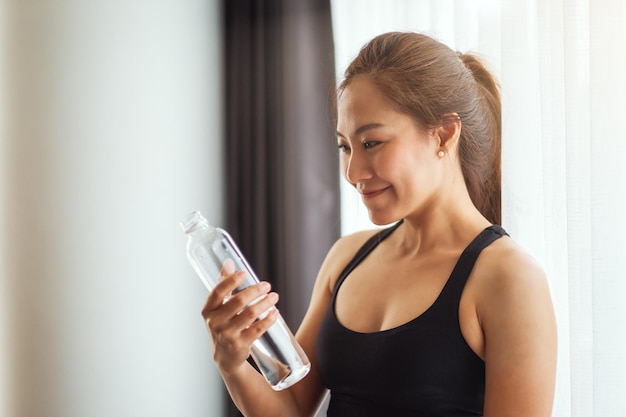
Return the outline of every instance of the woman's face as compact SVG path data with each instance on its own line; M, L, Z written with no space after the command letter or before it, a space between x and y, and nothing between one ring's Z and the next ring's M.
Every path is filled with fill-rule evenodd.
M386 97L378 87L365 76L361 76L352 80L339 96L338 109L337 139L339 147L342 173L348 182L358 190L374 224L382 225L391 223L412 214L425 215L436 201L443 168L438 152L440 150L438 136L419 128L411 117L398 111L394 103Z

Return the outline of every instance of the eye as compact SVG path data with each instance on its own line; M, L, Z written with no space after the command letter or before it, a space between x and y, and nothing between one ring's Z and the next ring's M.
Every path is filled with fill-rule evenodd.
M378 141L365 141L367 142L363 142L363 146L365 149L369 149L374 147L381 143Z
M340 153L344 153L349 151L350 149L347 145L343 144L339 144L338 147Z

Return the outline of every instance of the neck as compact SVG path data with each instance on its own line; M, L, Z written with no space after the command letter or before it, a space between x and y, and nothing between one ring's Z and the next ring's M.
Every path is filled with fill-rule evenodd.
M441 248L458 249L457 246L464 246L471 241L478 233L491 224L478 210L472 202L464 182L461 187L452 187L441 193L431 205L421 213L411 214L404 219L404 224L398 234L400 238L399 245L406 251L418 253L430 250L434 248Z

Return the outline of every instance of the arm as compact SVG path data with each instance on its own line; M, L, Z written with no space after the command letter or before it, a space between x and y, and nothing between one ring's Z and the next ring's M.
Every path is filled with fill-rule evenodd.
M504 249L490 258L487 270L493 271L485 281L485 287L477 307L478 317L482 327L485 339L486 387L484 417L547 417L551 416L554 392L557 344L555 319L547 281L541 268L507 239Z

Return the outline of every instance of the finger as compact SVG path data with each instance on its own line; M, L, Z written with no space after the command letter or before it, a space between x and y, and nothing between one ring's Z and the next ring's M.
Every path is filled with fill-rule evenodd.
M229 258L223 262L221 271L220 273L222 277L232 274L235 272L235 264L233 260Z
M265 281L249 287L232 296L219 307L219 316L230 320L246 309L251 307L262 300L268 294L271 289L271 285ZM258 307L252 310L257 311Z
M224 279L230 275L236 273L236 266L234 260L230 258L227 258L223 263L220 272L220 277L219 279L220 281ZM230 297L230 295L225 295L227 296L223 297L223 301L227 301Z
M254 300L254 304L250 305L237 313L233 316L228 317L224 314L226 310L230 308L229 303L224 304L220 309L214 311L211 320L207 320L207 325L215 343L225 347L230 351L238 350L244 347L248 349L250 345L274 323L279 315L275 305L278 300L278 294L274 293L270 293Z
M233 327L237 327L243 330L251 325L256 321L265 317L272 308L274 307L278 300L278 293L272 292L256 299L250 304L249 304L243 309L237 312L233 319Z
M255 321L243 330L242 329L241 334L242 340L246 343L251 344L262 335L275 323L279 316L279 311L275 308L271 308L263 318Z
M202 311L204 316L206 317L205 313L207 313L217 308L223 304L225 299L227 299L232 293L245 279L245 273L240 271L223 278L213 289L209 294Z
M251 305L243 305L243 308L235 307L242 301L236 298L226 303L218 309L213 311L207 321L207 325L217 340L228 341L228 345L234 345L233 340L240 340L245 345L250 343L255 339L247 340L250 336L242 338L242 334L258 321L263 321L267 324L266 316L271 316L273 311L276 310L275 305L278 300L278 294L273 292L256 297ZM263 323L260 328L267 329ZM247 295L254 294L250 290ZM241 297L242 300L248 297Z

